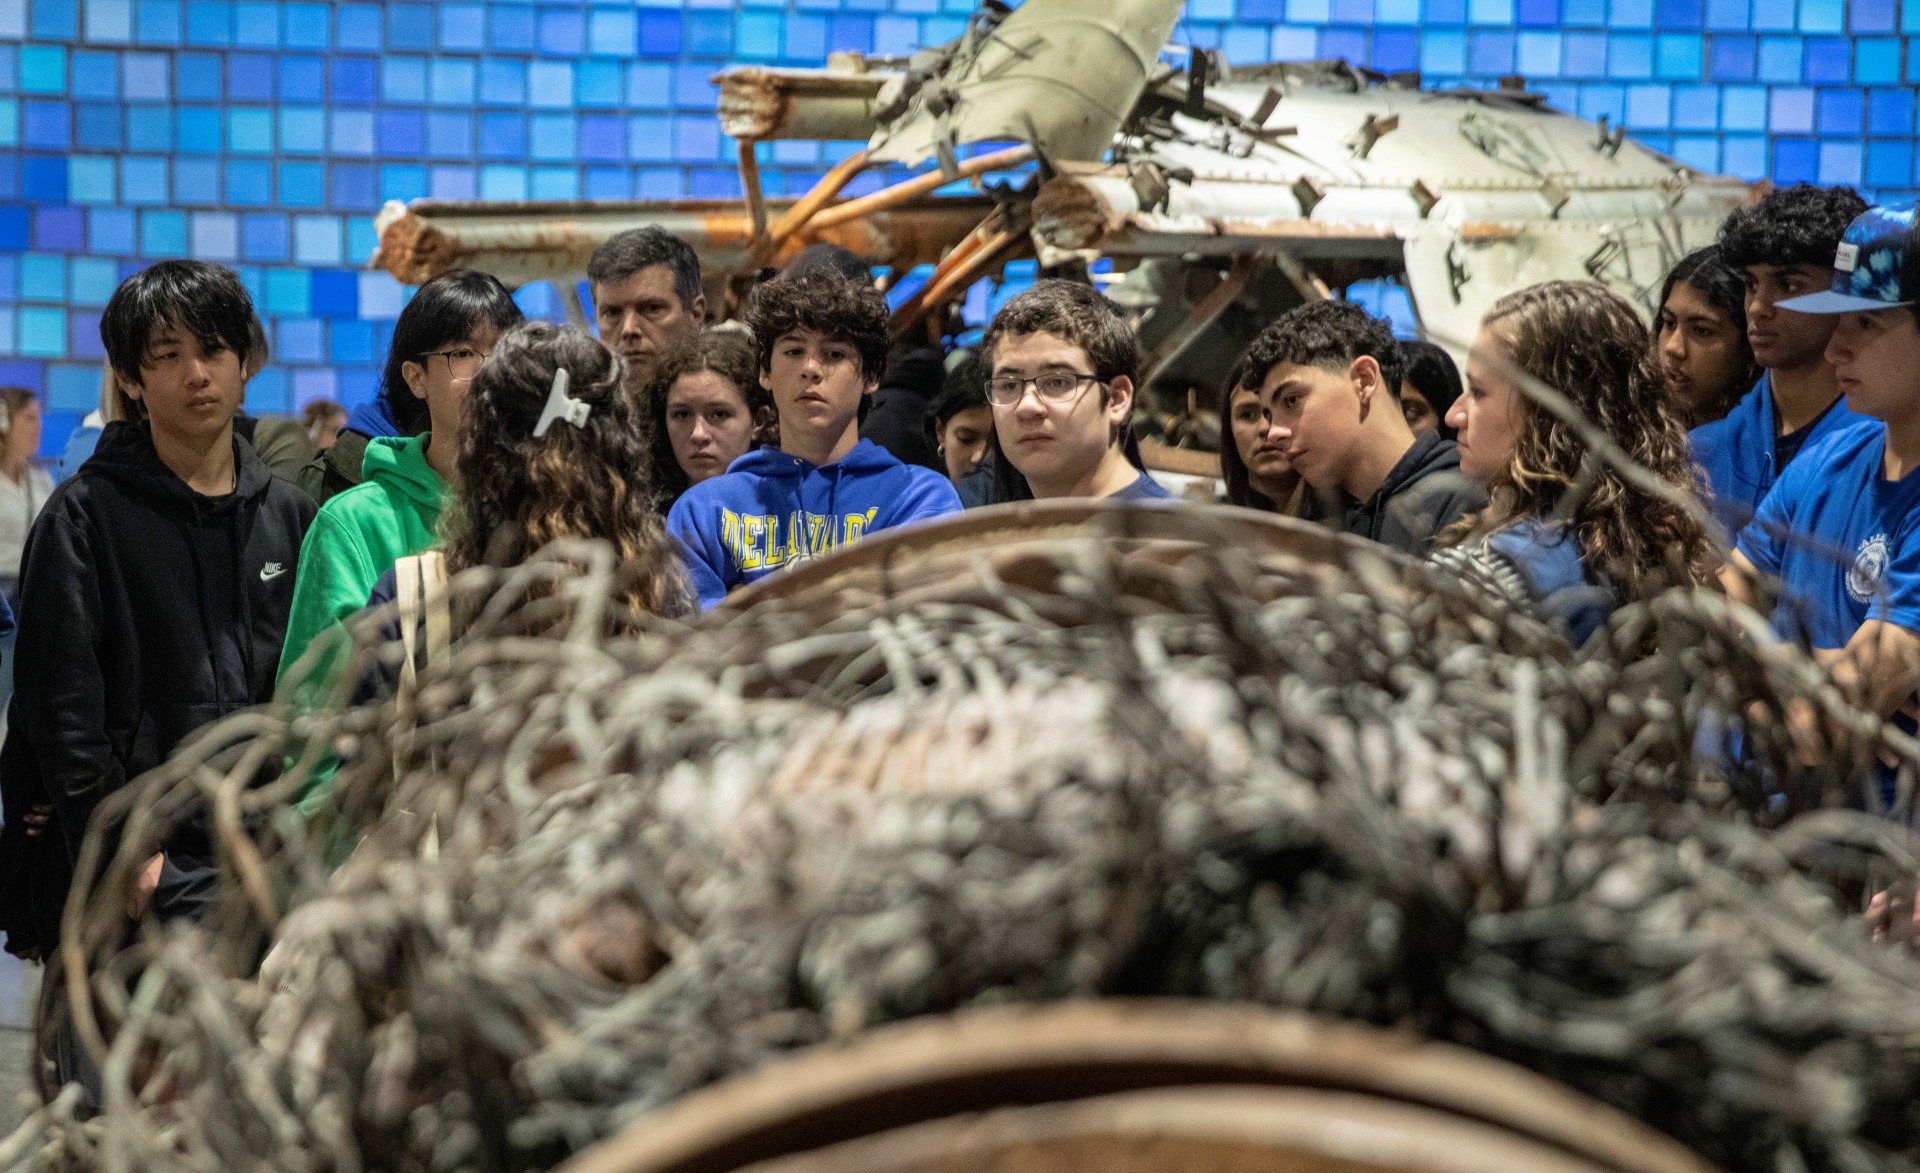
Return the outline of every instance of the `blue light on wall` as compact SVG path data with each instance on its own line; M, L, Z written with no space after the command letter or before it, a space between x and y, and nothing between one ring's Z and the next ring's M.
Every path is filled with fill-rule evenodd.
M407 292L384 274L360 271L373 245L372 216L382 200L737 197L732 143L718 134L710 76L731 60L817 66L834 50L900 54L959 35L974 0L630 0L625 4L511 0L451 4L247 2L216 0L0 0L0 383L26 384L48 398L44 447L55 451L98 394L98 311L119 279L158 258L192 256L234 265L253 292L276 346L274 364L249 390L255 411L292 411L318 395L353 402L373 393L383 346ZM1906 198L1916 187L1914 83L1920 72L1905 35L1920 27L1920 0L1189 0L1175 41L1220 50L1232 61L1343 56L1386 71L1422 69L1432 85L1484 84L1516 71L1561 108L1624 122L1641 140L1698 168L1784 182L1856 183L1884 198ZM760 148L769 192L798 194L850 148L785 142ZM558 299L542 287L522 296L533 311L557 315Z

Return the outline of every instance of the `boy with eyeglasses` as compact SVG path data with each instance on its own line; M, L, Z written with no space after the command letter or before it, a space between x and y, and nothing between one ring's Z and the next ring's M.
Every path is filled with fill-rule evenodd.
M1127 451L1132 441L1129 419L1134 400L1138 361L1137 341L1117 306L1089 286L1062 280L1042 280L1007 303L988 326L980 348L988 373L986 387L993 418L994 500L1086 497L1137 500L1171 499L1172 495L1145 473Z
M1486 504L1485 491L1460 473L1458 446L1434 432L1413 432L1401 408L1402 364L1399 346L1387 326L1350 302L1324 301L1302 305L1282 315L1257 336L1244 359L1246 386L1257 387L1262 406L1287 435L1289 462L1315 490L1345 494L1341 529L1413 556L1426 555L1438 531Z
M735 460L726 473L691 486L670 508L667 527L683 546L684 566L703 610L717 605L735 588L857 542L874 531L960 511L960 500L948 479L931 469L907 465L858 434L860 402L875 390L888 350L888 305L879 291L825 270L781 276L756 288L744 314L755 338L761 384L772 394L779 422L780 447L761 447Z

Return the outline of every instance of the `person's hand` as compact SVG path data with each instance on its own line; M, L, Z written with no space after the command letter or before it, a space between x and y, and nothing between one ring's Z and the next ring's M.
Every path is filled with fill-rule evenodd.
M1875 894L1868 903L1865 918L1872 940L1878 944L1903 945L1912 951L1920 939L1920 904L1910 896L1896 896L1893 892L1884 890Z
M29 838L37 838L44 834L52 819L52 808L49 803L32 806L22 819L25 829L25 835Z
M128 896L127 905L127 914L130 919L139 920L145 916L161 877L164 853L157 853L145 862L136 877L134 885Z

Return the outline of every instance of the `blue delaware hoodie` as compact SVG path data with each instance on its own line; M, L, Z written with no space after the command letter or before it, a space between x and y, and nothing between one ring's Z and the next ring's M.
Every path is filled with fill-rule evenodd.
M1711 496L1709 503L1726 528L1730 540L1736 540L1784 469L1775 468L1776 420L1769 375L1764 375L1725 418L1694 428L1689 437L1694 459L1705 472ZM1852 426L1877 422L1850 411L1843 397L1816 423L1799 451L1805 453L1826 437Z
M733 462L726 473L690 487L671 507L666 527L683 546L685 566L703 610L719 604L731 590L785 567L813 560L878 530L961 511L959 496L947 478L929 469L905 464L871 441L862 440L840 461L819 467L770 446L751 451Z

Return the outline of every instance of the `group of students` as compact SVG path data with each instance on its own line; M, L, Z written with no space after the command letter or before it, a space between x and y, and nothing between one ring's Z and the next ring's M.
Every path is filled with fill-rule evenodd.
M93 456L51 494L25 543L12 726L0 758L7 822L0 836L0 928L28 941L59 904L18 894L59 889L96 805L205 724L236 710L332 683L354 615L397 594L396 566L438 548L448 570L518 564L557 538L608 540L621 558L624 602L635 614L676 615L716 606L738 587L882 531L986 503L1066 497L1151 501L1171 496L1143 470L1131 427L1139 351L1124 314L1088 284L1044 279L1006 303L970 354L891 352L886 301L861 268L814 249L750 293L740 325L708 328L698 257L683 241L650 227L617 235L595 252L587 273L599 335L528 320L491 275L457 271L424 284L399 315L379 399L361 407L297 483L274 473L235 428L246 379L262 358L260 323L236 274L204 262L164 261L125 280L100 324L113 377L136 417L106 425ZM1717 246L1684 259L1668 279L1653 333L1624 300L1593 282L1552 282L1515 291L1493 305L1471 346L1464 384L1446 351L1395 339L1387 325L1343 300L1302 304L1265 327L1236 365L1221 400L1223 481L1233 504L1325 522L1406 554L1449 562L1583 642L1618 608L1669 587L1716 587L1753 600L1763 579L1784 583L1774 621L1781 639L1807 639L1891 714L1913 691L1885 652L1920 652L1920 476L1920 260L1910 210L1868 209L1851 190L1802 187L1776 192L1729 218ZM211 849L187 833L154 860L137 896L162 916L199 914L211 896Z

